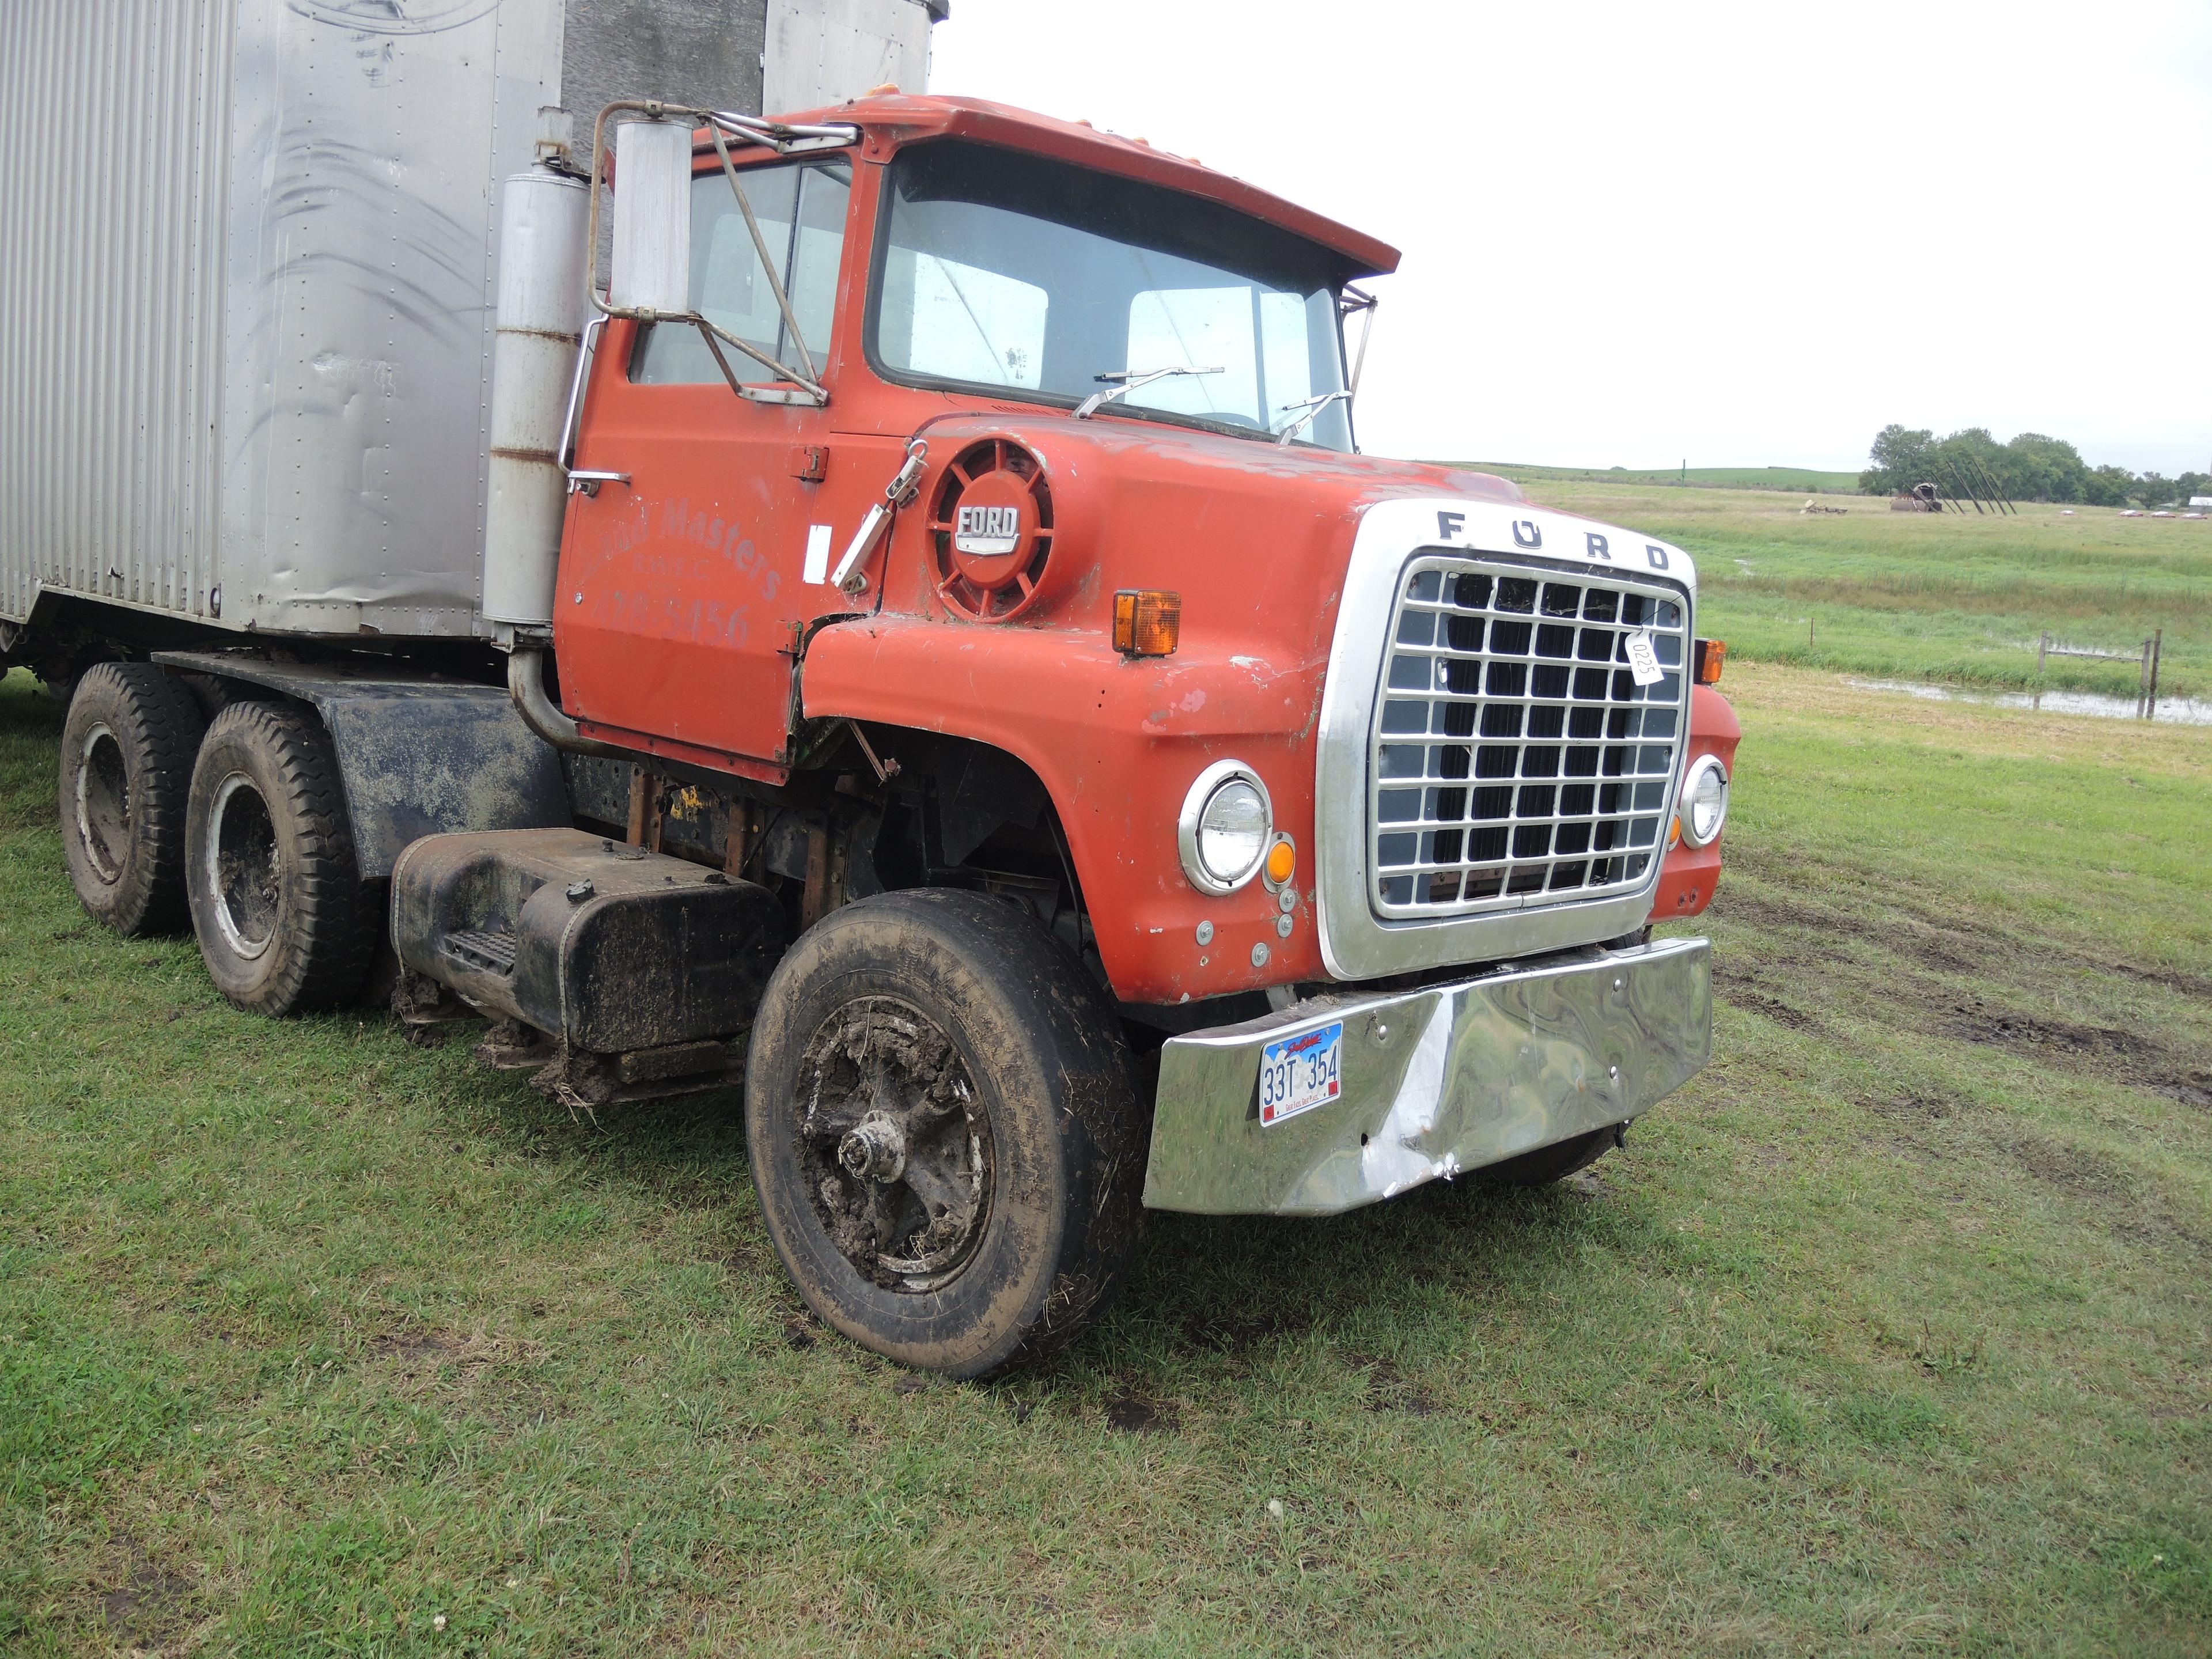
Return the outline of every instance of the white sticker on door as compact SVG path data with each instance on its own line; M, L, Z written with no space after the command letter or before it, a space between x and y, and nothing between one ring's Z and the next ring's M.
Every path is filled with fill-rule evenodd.
M1648 686L1656 684L1662 677L1662 671L1658 661L1652 634L1647 629L1628 634L1624 643L1633 681L1639 686Z
M813 525L809 526L803 569L803 580L809 584L820 585L826 581L830 547L832 527L828 525Z

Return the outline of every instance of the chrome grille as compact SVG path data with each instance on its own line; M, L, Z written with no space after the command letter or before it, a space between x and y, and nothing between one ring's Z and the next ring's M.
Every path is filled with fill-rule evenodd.
M1380 916L1435 918L1620 896L1656 878L1686 718L1687 605L1680 589L1496 560L1442 556L1419 558L1407 568L1395 611L1369 758L1370 895ZM1649 632L1661 674L1653 684L1636 684L1627 642L1638 632Z

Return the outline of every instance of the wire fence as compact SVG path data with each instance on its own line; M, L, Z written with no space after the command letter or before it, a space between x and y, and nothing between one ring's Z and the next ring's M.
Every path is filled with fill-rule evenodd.
M2139 651L2112 652L2062 643L2046 630L2039 637L2038 656L2038 675L2044 673L2046 662L2051 656L2118 661L2139 661L2140 672L2136 714L2146 720L2154 718L2158 696L2158 683L2163 631L2161 627L2143 642Z

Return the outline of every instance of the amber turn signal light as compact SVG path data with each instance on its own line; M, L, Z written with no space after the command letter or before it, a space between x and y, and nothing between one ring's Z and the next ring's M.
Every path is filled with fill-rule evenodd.
M1170 592L1122 590L1114 595L1114 643L1117 651L1133 657L1163 656L1175 653L1179 642L1181 609L1180 594Z
M1722 676L1727 649L1724 642L1718 640L1699 638L1694 643L1695 684L1710 686L1718 684Z
M1265 862L1265 871L1267 879L1277 886L1284 885L1290 881L1296 871L1296 854L1293 843L1286 837L1277 840L1270 849Z

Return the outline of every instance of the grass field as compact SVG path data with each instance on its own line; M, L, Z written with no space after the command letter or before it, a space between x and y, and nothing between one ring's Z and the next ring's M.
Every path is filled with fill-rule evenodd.
M1849 494L1857 490L1857 473L1778 466L1632 470L1622 468L1582 469L1484 462L1468 464L1480 470L1527 483L1557 481L1639 485L1669 485L1707 489L1735 489Z
M89 927L70 894L51 820L57 711L18 675L0 690L0 1648L12 1654L1057 1654L2203 1653L2212 1647L2212 903L2201 865L2212 786L2204 733L1865 698L1823 673L1734 665L1729 682L1746 723L1728 877L1712 918L1719 998L1715 1064L1583 1179L1533 1196L1439 1187L1328 1224L1153 1217L1134 1284L1113 1315L1051 1370L971 1387L922 1382L872 1359L805 1320L758 1225L732 1097L577 1121L455 1047L417 1048L372 1014L274 1024L222 1005L186 942L124 942Z
M1701 588L1700 630L1724 638L1738 658L1990 687L2073 690L2135 696L2138 665L2054 658L2039 679L2035 649L2041 633L2094 649L2137 652L2154 629L2163 629L2161 694L2203 698L2212 695L2212 520L2120 519L2114 510L2023 504L2015 516L1893 514L1884 501L1851 495L1816 498L1842 514L1803 514L1807 495L1579 481L1514 471L1534 501L1665 537L1697 557Z

